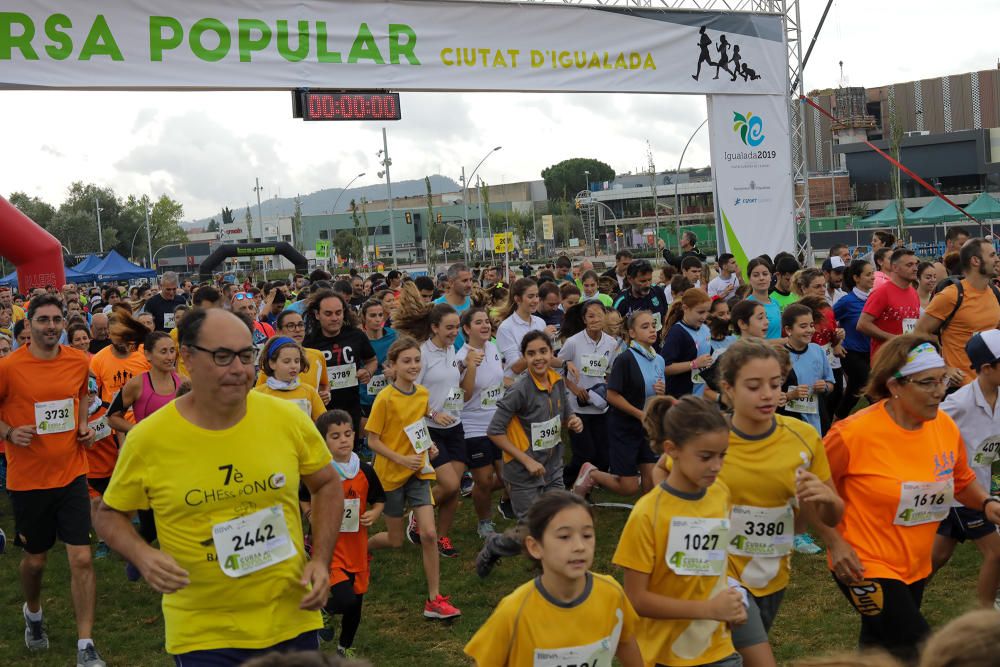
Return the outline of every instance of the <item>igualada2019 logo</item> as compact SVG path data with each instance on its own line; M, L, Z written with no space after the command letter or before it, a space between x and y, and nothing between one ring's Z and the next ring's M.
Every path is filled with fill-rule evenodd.
M765 137L763 133L763 122L761 117L749 112L744 115L734 111L733 120L733 131L739 133L741 140L743 144L752 147L758 146L764 141Z

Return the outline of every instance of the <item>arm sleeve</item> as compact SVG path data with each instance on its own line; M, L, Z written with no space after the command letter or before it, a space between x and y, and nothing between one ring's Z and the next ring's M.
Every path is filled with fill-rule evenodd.
M366 478L368 483L368 491L366 503L369 507L374 504L379 503L385 503L386 497L384 489L373 468L369 463L362 461L360 467Z
M561 419L563 423L566 423L574 414L571 408L568 398L568 388L564 380L559 383L560 400L562 408L562 412Z
M833 383L834 379L833 371L826 353L823 349L817 346L819 356L820 354L823 371L823 379L828 382Z
M129 436L128 447L121 449L108 487L103 495L103 502L114 509L123 512L150 509L149 498L146 492L147 467L141 455L141 451L145 442L141 433L136 433Z
M377 356L373 346L367 336L362 333L361 337L362 343L360 347L358 363L359 368L364 365L364 364Z
M832 479L839 492L841 488L841 480L846 473L849 465L850 453L843 439L840 427L835 423L829 431L823 441L823 447L830 480ZM814 465L819 455L818 451L813 459ZM814 474L819 474L813 469Z
M884 310L886 305L884 295L885 291L874 290L868 297L862 310L862 313L867 313L874 319L878 319Z
M385 428L387 395L381 391L375 398L370 414L366 422L365 430L381 437Z
M325 406L317 391L314 389L310 392L311 412L311 416L314 421L318 419L326 410Z
M114 395L107 413L109 416L116 415L124 415L131 406L127 407L124 404L123 394L126 387L127 387L127 383Z
M557 355L561 359L568 361L574 361L576 357L576 341L571 337L565 340L562 347Z
M944 322L953 311L957 301L957 286L950 286L933 296L924 313Z
M502 326L498 328L496 343L500 351L503 358L504 370L507 371L521 356L518 344L511 332L509 327Z
M607 379L607 388L616 392L624 395L630 379L629 366L629 361L630 352L624 352L616 358Z
M667 365L683 361L690 361L695 359L697 350L693 347L693 342L688 334L679 326L672 326L668 332L661 349L661 355L664 361Z
M504 667L512 663L508 654L513 641L513 636L515 629L516 612L509 596L501 602L464 648L464 652L474 660L476 667Z
M633 511L630 515L620 537L618 545L612 560L615 565L648 574L652 573L654 566L655 536L653 526L649 516L645 511L637 512Z
M501 398L496 405L496 410L492 418L487 431L487 435L502 435L506 433L508 425L521 405L521 384L524 380L522 379L515 383Z

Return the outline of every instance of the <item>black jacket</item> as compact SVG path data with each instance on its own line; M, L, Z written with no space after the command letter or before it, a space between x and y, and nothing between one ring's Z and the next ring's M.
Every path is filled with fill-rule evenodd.
M704 263L706 260L706 256L696 247L691 250L685 251L678 256L673 254L667 247L662 250L662 256L667 263L673 265L676 269L680 270L682 261L687 257L692 256L698 258L700 262Z

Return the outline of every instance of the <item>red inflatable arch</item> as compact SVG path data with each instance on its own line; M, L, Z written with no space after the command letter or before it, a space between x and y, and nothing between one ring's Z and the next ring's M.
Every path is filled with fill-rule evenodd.
M0 253L15 265L18 275L18 291L23 294L36 287L45 287L51 284L59 289L65 282L65 272L61 245L58 240L29 218L4 198L0 196Z

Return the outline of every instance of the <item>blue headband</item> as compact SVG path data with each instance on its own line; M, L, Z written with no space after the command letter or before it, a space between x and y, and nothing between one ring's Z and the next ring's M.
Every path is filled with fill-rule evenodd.
M291 338L286 336L280 336L272 339L268 352L268 358L272 360L276 357L282 347L289 345L293 345L298 346L298 343Z

